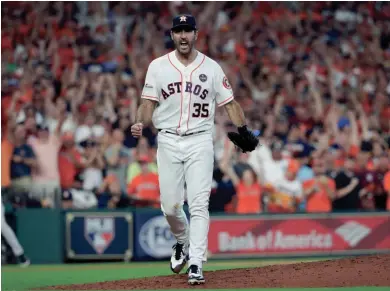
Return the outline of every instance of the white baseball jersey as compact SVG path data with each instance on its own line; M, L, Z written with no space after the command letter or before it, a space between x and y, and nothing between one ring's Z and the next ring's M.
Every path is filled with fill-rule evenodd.
M203 130L211 131L214 125L214 121L215 107L225 105L234 99L233 92L231 87L222 69L219 64L198 51L197 56L193 62L186 67L179 61L174 51L152 61L148 69L141 98L153 100L158 102L158 106L155 110L153 116L153 124L158 129L163 129L174 132L181 135Z

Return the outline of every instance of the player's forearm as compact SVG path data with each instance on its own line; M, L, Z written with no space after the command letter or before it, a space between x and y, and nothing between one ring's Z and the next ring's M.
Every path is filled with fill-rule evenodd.
M151 100L146 99L142 99L141 104L139 107L137 112L136 123L150 124L152 122L152 118L153 114L156 104L156 102Z
M225 105L225 107L230 119L235 126L240 127L244 126L245 124L245 118L244 113L240 105L234 100Z

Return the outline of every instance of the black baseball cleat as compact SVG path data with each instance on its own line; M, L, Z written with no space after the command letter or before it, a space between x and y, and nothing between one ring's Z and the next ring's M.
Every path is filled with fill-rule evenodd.
M173 272L177 274L181 273L180 272L184 267L185 266L188 259L188 247L184 244L177 243L171 248L173 249L171 258L170 263L170 267Z
M203 276L202 269L196 265L191 265L188 270L188 284L193 285L197 285L204 284L205 282L205 280Z

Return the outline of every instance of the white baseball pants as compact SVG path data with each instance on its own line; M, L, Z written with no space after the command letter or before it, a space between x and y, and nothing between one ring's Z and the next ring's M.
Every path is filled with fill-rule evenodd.
M190 243L189 252L189 265L195 264L202 268L202 263L207 260L207 252L209 224L209 213L208 209L212 180L214 160L214 153L212 135L211 133L201 133L188 136L180 136L170 133L160 132L158 135L158 143L157 156L161 201L161 208L168 221L172 232L179 243ZM187 189L187 201L189 206L190 216L190 227L182 207L184 202L184 183L186 183Z
M7 224L5 217L4 208L2 201L0 202L2 203L1 210L1 233L11 248L15 256L17 257L23 254L25 252L24 251L11 227Z

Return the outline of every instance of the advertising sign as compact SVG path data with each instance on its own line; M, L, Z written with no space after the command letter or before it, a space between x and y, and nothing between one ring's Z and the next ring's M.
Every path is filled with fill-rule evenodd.
M135 213L135 243L134 241L135 258L140 260L155 259L165 259L170 257L172 253L172 246L176 243L176 239L172 234L169 226L165 218L160 210L154 211L144 211Z
M354 254L390 252L390 213L377 213L373 214L335 214L313 215L287 215L247 217L241 216L212 217L210 225L208 250L211 257L251 257L282 256L317 255Z
M119 259L130 260L133 255L133 217L131 213L125 212L98 212L94 213L88 212L68 212L66 215L66 253L68 258L73 259Z

